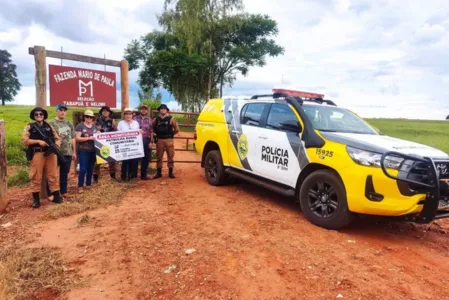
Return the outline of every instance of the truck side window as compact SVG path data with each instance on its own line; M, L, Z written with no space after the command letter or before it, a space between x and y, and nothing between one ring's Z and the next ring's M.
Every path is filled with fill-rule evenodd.
M284 121L291 120L297 120L297 118L289 106L282 104L281 104L276 103L271 106L268 116L267 124L266 127L272 129L277 130L281 130L280 127L280 123Z
M259 126L260 119L266 103L249 103L251 104L246 104L242 109L241 123L242 125L246 125Z

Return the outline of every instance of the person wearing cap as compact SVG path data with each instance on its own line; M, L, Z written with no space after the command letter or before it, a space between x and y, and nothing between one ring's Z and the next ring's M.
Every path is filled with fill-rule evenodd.
M66 164L62 163L58 157L60 193L62 197L66 197L67 195L68 176L70 172L70 168L72 163L72 160L76 160L76 151L75 130L71 122L69 122L66 118L68 107L64 104L58 104L56 107L56 118L50 121L49 124L53 126L61 139L61 145L59 149L65 158Z
M152 125L152 120L148 114L148 106L144 104L139 106L140 114L133 118L138 122L140 127L143 131L142 135L143 139L144 156L141 160L141 180L149 180L147 173L150 160L151 156L151 150L150 152L151 147Z
M103 106L99 112L99 117L96 123L97 129L100 132L112 132L117 130L117 125L115 121L112 117L113 111L107 106ZM109 162L108 167L109 173L112 180L116 180L116 162ZM96 164L94 169L93 178L94 183L97 183L99 179L101 164Z
M138 163L138 158L122 160L121 173L121 179L123 182L130 181L137 177ZM130 131L139 130L140 126L137 121L133 120L133 110L130 108L124 108L124 119L119 122L117 127L118 131ZM144 130L140 130L142 134Z
M30 113L30 119L34 120L34 122L27 124L22 135L22 143L29 148L28 150L32 157L27 158L31 159L30 164L29 176L31 183L31 188L33 199L32 207L36 208L40 207L40 191L43 177L44 169L46 169L46 173L51 193L54 203L62 203L63 201L60 194L57 165L57 155L53 153L47 155L46 153L49 149L49 145L44 140L43 134L46 138L53 139L56 146L60 148L61 140L54 127L45 121L48 117L48 112L44 109L40 107L35 107Z
M173 137L179 132L179 128L175 118L174 118L168 114L169 110L165 104L161 104L158 108L160 115L156 118L153 121L152 127L157 139L156 147L157 159L157 172L153 179L156 179L162 177L162 171L163 157L165 150L167 153L167 165L169 169L169 178L175 178L173 173L174 161L174 146Z
M95 118L94 113L90 110L85 110L83 117L83 121L77 125L75 130L76 134L76 140L78 144L79 162L80 167L78 177L78 186L79 192L83 192L84 184L86 184L86 187L90 187L92 183L93 170L96 163L95 140L95 134L97 134L98 130L94 123Z

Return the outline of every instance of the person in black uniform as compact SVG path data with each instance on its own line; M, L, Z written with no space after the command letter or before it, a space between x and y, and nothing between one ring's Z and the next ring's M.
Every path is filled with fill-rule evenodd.
M117 131L117 125L115 121L112 117L113 111L107 106L103 106L99 112L99 117L96 123L97 129L101 132L110 132ZM116 162L109 162L108 165L109 173L112 180L116 180ZM98 183L100 171L101 164L96 164L94 170L93 177L93 181L95 184Z
M179 128L175 118L174 118L168 114L169 110L165 104L161 104L158 109L161 115L154 119L152 124L153 128L157 141L156 145L157 163L157 172L153 179L156 179L162 177L162 171L163 155L166 150L168 161L167 165L169 169L169 178L175 178L173 173L174 161L174 146L173 137L179 132Z

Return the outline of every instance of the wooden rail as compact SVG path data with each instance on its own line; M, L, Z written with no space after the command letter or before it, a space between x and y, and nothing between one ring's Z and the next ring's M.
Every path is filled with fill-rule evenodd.
M195 127L196 125L196 123L191 123L191 117L194 116L199 116L200 113L190 112L172 112L170 111L169 115L187 115L187 123L179 123L178 126L181 127ZM156 117L160 113L156 110L151 110L150 112L150 116L152 119Z

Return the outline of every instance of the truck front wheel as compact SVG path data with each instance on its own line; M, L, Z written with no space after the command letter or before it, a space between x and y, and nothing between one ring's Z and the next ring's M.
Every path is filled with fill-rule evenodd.
M301 208L307 220L318 226L329 229L338 229L348 226L353 219L353 213L349 211L347 203L346 193L344 185L339 177L332 170L317 170L309 175L304 181L301 186L300 193L300 202Z

